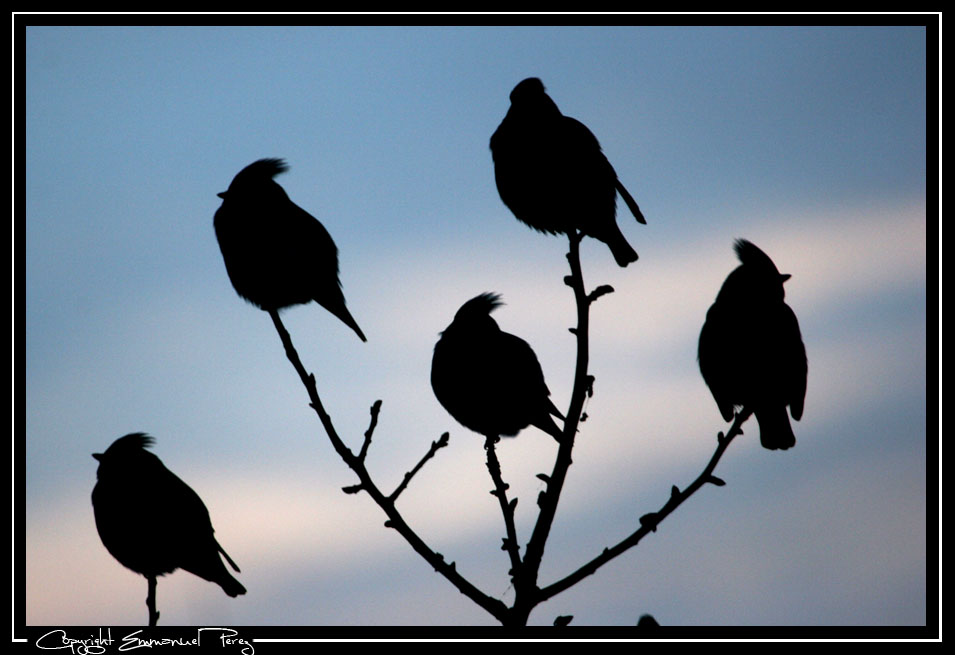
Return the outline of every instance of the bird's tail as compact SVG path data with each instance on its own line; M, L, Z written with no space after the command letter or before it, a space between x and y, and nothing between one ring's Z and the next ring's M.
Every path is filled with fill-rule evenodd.
M772 408L756 410L755 414L759 425L761 445L771 450L784 450L794 446L796 440L784 405Z
M626 267L630 263L637 261L638 257L636 251L632 248L615 223L612 224L613 231L598 238L602 241L607 244L618 265L622 267Z
M560 411L548 397L548 412L564 421L565 419L564 415Z
M358 335L362 342L368 342L365 336L355 320L344 306L342 309L343 310L342 314L335 314Z
M551 413L564 421L564 417L548 398L549 409L548 407L548 413L531 423L543 431L549 434L560 444L563 439L563 431L556 424L551 417Z
M222 570L215 582L219 584L225 593L231 597L235 597L246 593L245 587L237 580L222 566ZM236 572L240 572L240 569L222 547L216 542L219 552Z
M246 593L245 587L231 575L219 555L221 554L232 568L239 573L239 568L213 537L213 542L218 552L205 549L206 544L202 543L203 547L200 552L193 552L189 561L181 563L181 568L201 578L219 585L228 596L233 597Z
M322 300L316 299L319 303L353 330L363 342L367 342L367 339L355 320L350 313L342 298L341 302L323 302Z
M646 224L646 220L634 199L618 179L615 183L616 188L622 198L638 222L642 224Z
M217 541L216 544L219 552L225 559L235 572L241 572L239 568Z
M248 590L230 574L224 570L223 575L215 581L220 585L223 590L228 596L233 597L245 594Z

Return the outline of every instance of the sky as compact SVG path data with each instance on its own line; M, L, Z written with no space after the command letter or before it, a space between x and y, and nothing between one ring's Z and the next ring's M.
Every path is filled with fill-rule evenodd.
M27 26L25 44L24 257L13 273L25 296L21 389L25 439L26 625L144 625L145 580L116 562L98 540L90 502L98 453L127 432L145 431L156 437L154 452L202 497L249 593L236 599L183 570L159 579L158 604L165 625L370 626L494 626L495 621L433 570L391 529L368 495L341 493L357 480L332 449L266 313L239 299L229 283L211 224L218 197L241 168L262 157L283 157L291 168L277 179L295 202L321 220L338 244L343 292L367 344L316 303L286 309L282 317L340 435L357 451L375 399L384 401L367 464L381 487L390 491L445 430L451 438L404 492L398 507L420 536L485 593L511 603L503 525L484 461L483 439L455 422L436 401L428 382L433 345L462 302L486 290L502 294L497 323L532 344L558 407L570 401L575 357L565 238L536 233L514 219L496 192L488 140L509 107L508 93L524 77L539 76L562 112L587 124L648 220L638 226L621 202L617 222L641 259L620 269L604 245L588 238L581 247L585 282L615 288L592 307L590 372L597 378L540 573L544 585L562 577L639 528L639 516L661 508L673 486L686 487L707 463L725 424L697 368L696 344L705 313L735 261L733 240L751 239L787 274L787 301L798 317L809 359L808 393L793 450L762 450L752 419L715 470L727 486L705 486L638 545L530 614L534 626L571 613L574 626L634 625L642 613L674 626L915 626L927 623L929 583L927 492L936 473L925 465L939 435L927 431L927 239L939 229L927 175L927 39L925 27L535 26L513 27L273 26ZM557 452L552 438L532 426L497 447L524 544L534 523L535 498Z

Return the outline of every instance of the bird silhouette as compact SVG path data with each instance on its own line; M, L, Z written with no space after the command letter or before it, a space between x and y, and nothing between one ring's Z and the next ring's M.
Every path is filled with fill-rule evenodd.
M366 338L347 308L339 279L338 251L333 239L320 222L293 202L273 177L289 169L282 159L261 159L246 167L235 176L227 191L217 194L224 201L214 215L214 228L230 280L238 295L267 312L314 300L354 330L363 342Z
M645 219L634 199L619 180L614 169L602 151L599 142L589 129L576 119L562 115L539 78L528 78L519 83L510 94L511 107L490 140L496 183L501 199L518 219L534 229L547 233L571 233L576 230L607 244L618 264L623 268L638 258L637 254L625 239L616 222L616 196L618 192L638 222L645 224Z
M97 481L92 493L92 502L97 530L106 549L124 566L150 579L170 573L180 568L219 585L230 598L246 593L246 589L228 571L220 558L220 553L235 571L240 570L216 540L208 511L201 499L189 486L167 468L157 456L147 450L154 442L153 438L143 433L132 433L119 438L102 454L92 454L98 460Z
M442 333L434 349L431 373L432 388L440 404L463 426L487 437L512 436L532 424L561 442L562 432L550 415L565 419L551 401L541 367L534 352L527 342L500 329L489 313L502 304L498 294L484 293L466 302L457 312L452 322Z
M734 407L740 406L753 411L759 424L761 444L768 449L787 449L795 445L795 437L786 410L787 405L793 419L798 421L803 413L808 371L807 356L795 314L784 301L785 293L783 283L790 278L790 274L780 274L772 260L758 247L746 240L736 240L735 250L741 264L728 275L707 315L699 337L698 360L702 375L712 394L724 419L729 422L734 416Z

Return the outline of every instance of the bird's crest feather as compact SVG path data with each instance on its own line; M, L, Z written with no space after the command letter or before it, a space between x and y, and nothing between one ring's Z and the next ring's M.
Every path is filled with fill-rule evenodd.
M749 241L744 239L737 239L734 244L734 249L740 261L744 264L768 268L774 271L778 270L769 256L765 254L762 250Z
M485 292L467 301L458 311L456 316L481 314L488 315L498 307L504 304L500 299L500 294L489 292Z
M111 444L107 451L142 449L150 448L155 442L154 438L145 433L139 432L128 434L119 438Z
M264 158L254 162L241 171L239 175L251 175L272 178L288 170L289 168L285 161L279 158Z

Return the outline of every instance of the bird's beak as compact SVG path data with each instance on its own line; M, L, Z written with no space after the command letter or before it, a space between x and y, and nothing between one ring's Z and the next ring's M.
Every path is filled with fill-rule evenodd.
M780 274L780 282L783 283L789 279L791 278L791 274Z
M227 193L228 192L221 192L217 194L217 196L224 199Z
M92 454L92 457L98 461L101 461L102 456L103 455L99 453L96 453Z

